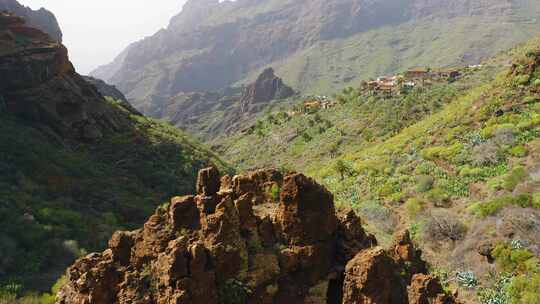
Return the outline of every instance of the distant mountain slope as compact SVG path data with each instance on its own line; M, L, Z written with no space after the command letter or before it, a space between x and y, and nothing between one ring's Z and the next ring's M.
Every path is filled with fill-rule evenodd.
M60 28L57 20L53 13L43 8L37 10L33 10L30 8L22 5L15 0L0 0L0 11L5 10L9 11L18 15L22 17L26 20L28 24L43 31L58 42L62 42L62 32Z
M497 0L493 1L393 0L389 1L345 0L317 0L313 1L267 0L259 1L245 0L220 2L216 0L192 1L187 3L181 13L172 19L167 29L159 31L155 35L133 44L118 57L113 64L98 69L92 74L118 86L139 107L137 100L148 98L169 98L181 92L218 90L231 85L252 80L267 66L273 66L285 82L304 92L331 92L363 79L417 65L447 65L475 63L534 35L538 30L540 2L529 0Z
M4 293L21 293L28 290L47 290L77 256L88 250L104 248L106 241L114 230L138 226L160 202L173 195L188 193L195 185L197 171L203 167L213 164L227 171L228 167L213 154L187 135L171 126L148 119L133 112L122 103L110 98L104 98L96 88L77 74L68 59L66 48L41 31L25 25L23 19L12 14L0 13L0 128L0 216L3 220L0 229L0 303Z

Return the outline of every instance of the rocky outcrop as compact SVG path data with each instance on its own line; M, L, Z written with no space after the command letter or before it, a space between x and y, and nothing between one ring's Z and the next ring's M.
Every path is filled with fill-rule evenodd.
M147 303L191 303L195 304L240 303L422 303L443 297L449 301L439 303L455 303L454 299L445 295L431 276L409 273L409 268L400 265L406 259L417 256L404 254L397 257L393 253L405 251L400 247L411 245L410 239L398 238L395 247L388 251L376 246L376 239L362 229L359 218L352 212L335 213L332 194L313 180L301 174L289 173L284 176L276 170L261 170L242 175L220 177L215 167L200 171L196 196L174 197L168 206L160 207L141 229L131 232L116 232L104 253L91 254L77 261L67 272L68 282L58 293L58 304ZM275 189L279 190L279 198L275 194Z
M65 137L87 140L96 140L102 137L104 133L120 130L127 124L126 118L107 104L95 87L89 84L79 75L75 71L67 56L67 49L45 33L35 28L26 25L23 18L5 12L0 14L0 104L2 109L25 119L31 123Z
M281 78L275 76L273 68L267 68L258 77L256 81L247 87L244 91L240 100L242 112L249 112L256 104L267 103L275 99L284 99L294 95L294 90L288 86L284 84Z
M46 33L53 39L58 42L62 42L62 33L57 20L55 16L49 11L43 8L37 10L33 10L18 3L17 0L0 0L0 11L7 11L15 14L25 19L29 26L39 29Z

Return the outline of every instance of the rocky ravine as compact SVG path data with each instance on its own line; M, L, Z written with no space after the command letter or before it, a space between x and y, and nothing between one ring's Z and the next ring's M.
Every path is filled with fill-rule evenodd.
M388 250L378 247L375 238L362 230L361 221L352 211L336 214L332 194L311 179L301 174L291 173L284 176L276 170L262 170L233 177L220 177L217 169L209 168L199 172L196 196L174 197L169 205L158 208L141 229L129 232L116 232L110 240L108 249L101 253L93 253L77 261L68 271L68 282L58 294L58 304L121 303L328 303L456 303L455 297L445 294L438 280L426 273L426 267L420 256L421 252L414 247L407 231L398 235L394 245Z

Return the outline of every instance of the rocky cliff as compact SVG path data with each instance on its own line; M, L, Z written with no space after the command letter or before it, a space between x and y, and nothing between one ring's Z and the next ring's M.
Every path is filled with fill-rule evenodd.
M62 33L57 20L55 16L49 11L43 8L37 10L33 10L20 4L15 0L0 0L0 11L4 11L3 10L11 12L19 16L24 18L30 26L37 28L41 30L46 33L56 41L58 42L62 42Z
M50 129L62 136L71 138L93 140L102 137L104 133L118 131L128 123L116 110L109 108L96 88L88 83L79 75L75 71L67 56L67 49L62 45L43 32L26 24L24 19L9 13L0 13L0 96L5 110L25 119L30 122Z
M265 104L275 99L284 99L294 95L294 90L288 86L284 84L281 78L275 76L273 68L267 68L258 77L255 82L249 85L244 91L240 100L241 110L244 113L250 111L259 104Z
M444 292L438 280L428 274L419 250L415 249L407 231L398 235L393 246L387 250L377 246L377 240L363 230L360 219L352 211L336 213L332 194L308 177L297 173L282 174L274 170L261 170L242 175L221 177L216 169L208 168L199 172L196 196L174 197L168 205L160 207L139 230L115 233L109 242L109 248L101 253L93 253L77 261L68 271L68 282L58 293L58 303L185 303L397 303L456 303L455 299Z

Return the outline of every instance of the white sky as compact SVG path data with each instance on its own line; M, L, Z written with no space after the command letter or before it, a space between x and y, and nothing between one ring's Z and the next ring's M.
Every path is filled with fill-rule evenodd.
M22 4L37 9L44 7L54 13L58 20L63 33L64 44L69 48L70 58L79 73L86 74L98 66L110 62L127 46L131 43L153 34L161 28L166 27L171 17L179 13L185 0L54 0L18 0Z

